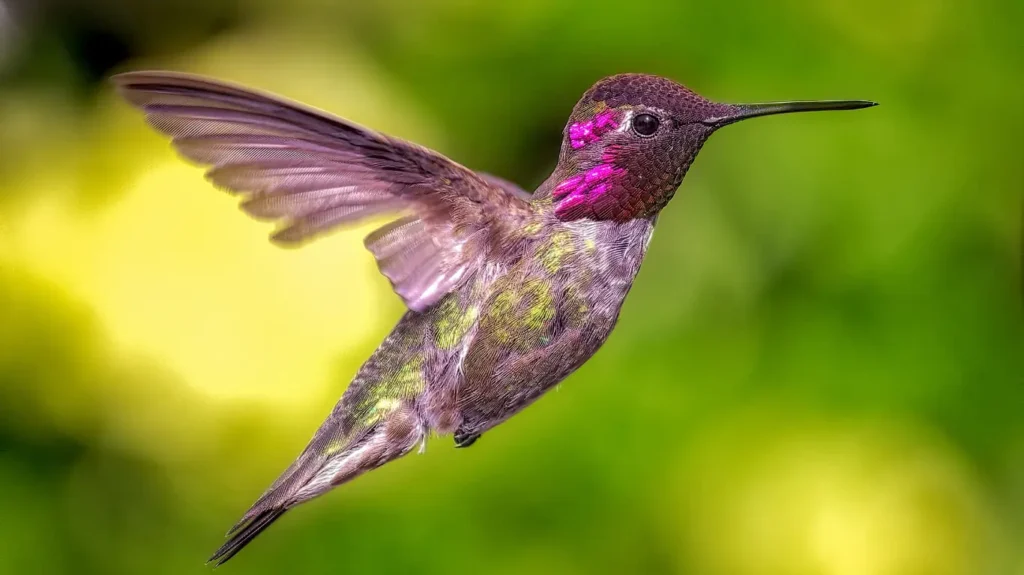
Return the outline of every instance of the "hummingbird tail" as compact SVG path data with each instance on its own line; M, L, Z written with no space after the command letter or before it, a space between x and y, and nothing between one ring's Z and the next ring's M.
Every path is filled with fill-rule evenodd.
M288 508L278 507L261 512L250 520L240 525L236 525L230 533L230 539L211 556L207 563L214 563L215 567L222 565L236 554L285 512Z
M425 440L427 432L426 422L421 420L412 401L404 402L385 403L391 410L363 429L342 440L335 439L342 427L337 419L332 418L325 422L302 454L252 506L228 533L229 540L207 561L218 566L227 561L291 507L312 499L362 474L408 453Z

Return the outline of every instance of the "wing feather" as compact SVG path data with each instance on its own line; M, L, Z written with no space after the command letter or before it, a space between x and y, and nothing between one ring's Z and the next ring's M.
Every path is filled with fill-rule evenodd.
M241 209L254 218L278 221L279 226L270 239L281 245L298 245L337 228L385 214L400 216L367 236L365 244L377 260L379 267L411 310L423 311L461 283L531 214L528 195L512 183L487 175L481 176L429 149L378 133L313 108L271 95L203 77L169 72L132 72L112 78L126 100L142 110L153 127L170 136L177 151L188 160L208 166L207 178L220 187L242 196Z

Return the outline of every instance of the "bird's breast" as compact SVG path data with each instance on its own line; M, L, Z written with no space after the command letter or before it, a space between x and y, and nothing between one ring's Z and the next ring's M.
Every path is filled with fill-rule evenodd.
M488 263L463 287L440 302L433 312L432 339L441 356L435 365L451 367L439 369L432 404L445 413L437 421L446 427L471 420L473 428L487 427L523 407L588 360L605 341L615 325L622 304L643 259L653 223L645 220L623 224L604 222L575 222L526 230L506 261Z

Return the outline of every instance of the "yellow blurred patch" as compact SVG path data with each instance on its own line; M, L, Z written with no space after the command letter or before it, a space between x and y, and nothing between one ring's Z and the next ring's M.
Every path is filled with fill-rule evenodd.
M282 250L265 241L273 225L252 221L235 207L236 199L207 185L198 169L178 161L168 152L166 161L143 173L118 202L102 210L77 211L51 194L5 232L10 240L1 254L61 283L72 295L92 305L117 347L127 354L145 354L165 364L195 388L213 397L258 399L270 402L307 400L329 382L332 360L342 351L382 328L372 260L360 243L366 229L341 232L297 250Z
M879 422L843 425L828 422L798 421L789 413L752 413L708 430L690 450L676 486L684 542L703 573L755 574L896 575L915 573L966 575L984 572L985 557L992 557L995 528L992 514L985 508L978 483L959 453L929 430Z

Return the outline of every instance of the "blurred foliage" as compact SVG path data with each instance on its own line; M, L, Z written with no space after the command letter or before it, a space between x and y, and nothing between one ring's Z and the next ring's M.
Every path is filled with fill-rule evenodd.
M293 512L224 569L247 573L638 573L886 575L1024 573L1024 331L1020 263L1024 144L1023 3L1013 0L970 3L952 0L733 2L562 2L174 0L0 0L0 510L0 573L197 574L222 533L293 458L402 309L358 241L364 229L340 233L298 251L277 250L265 242L266 226L246 219L113 96L104 78L119 70L159 67L210 74L281 93L439 150L465 164L535 187L556 160L561 128L576 98L600 76L631 70L669 75L711 98L729 101L867 97L883 104L867 112L777 117L729 127L709 142L665 215L616 334L594 359L549 396L463 451L434 439L426 455L405 458Z

